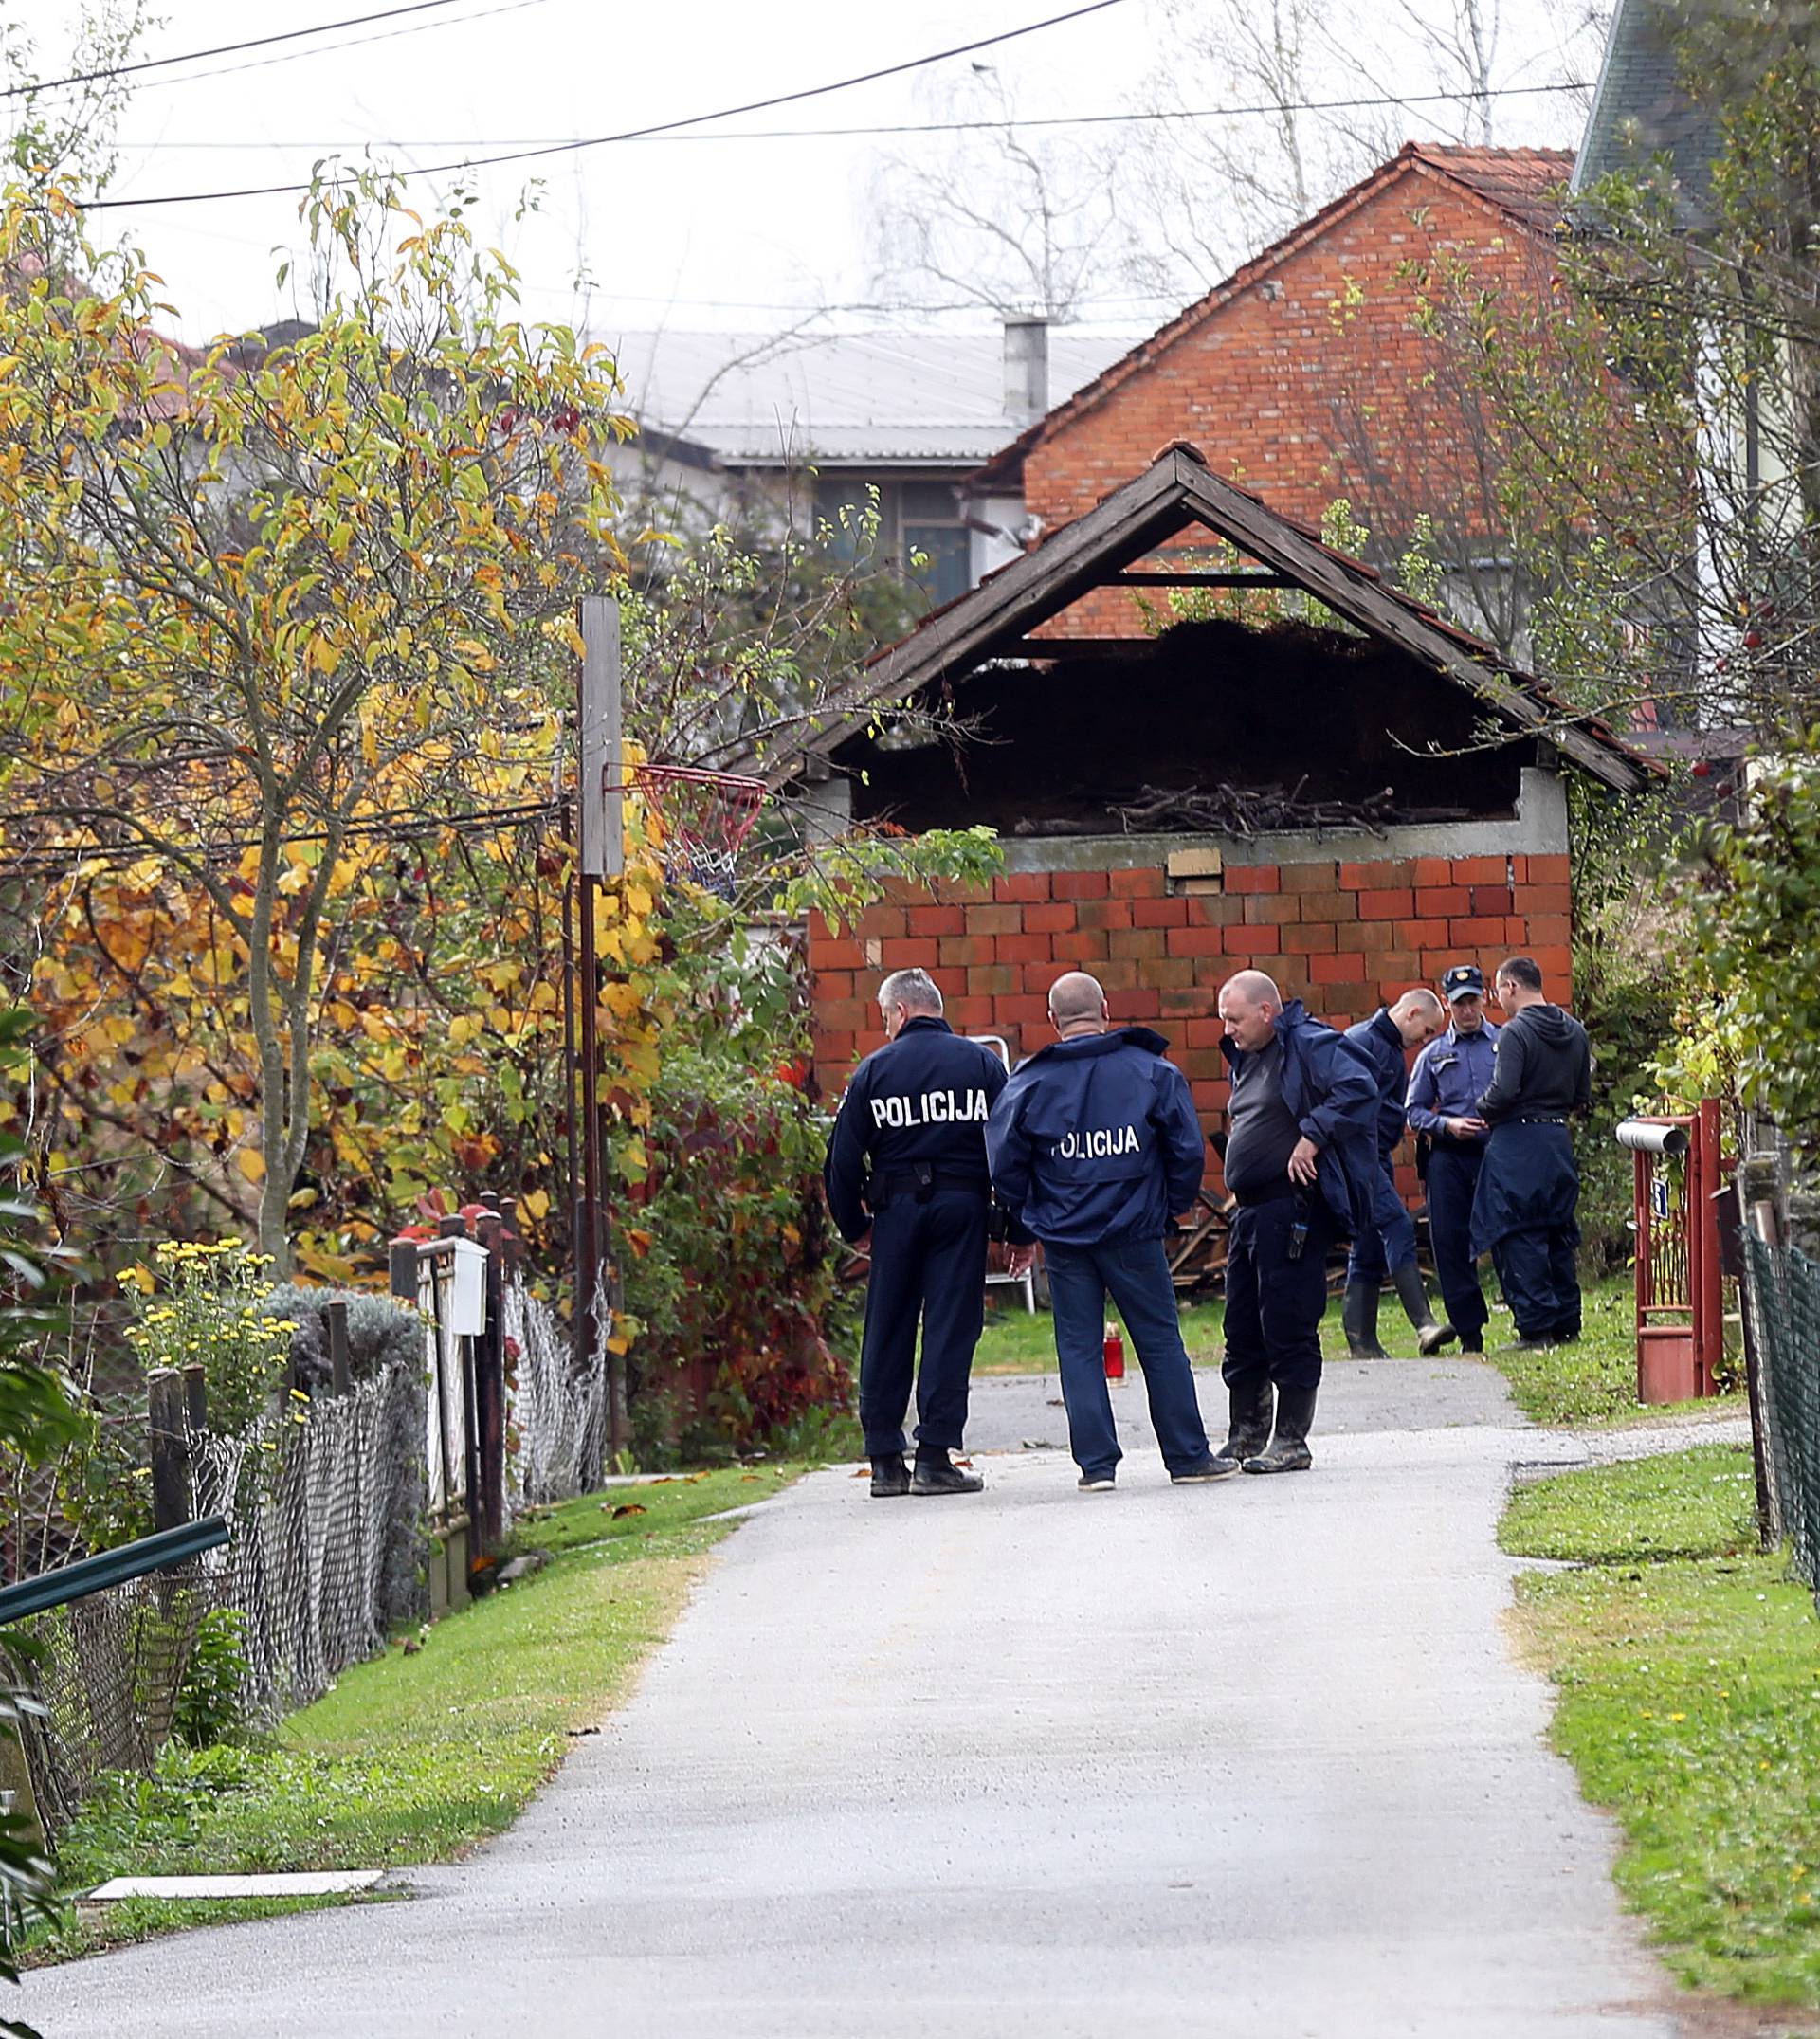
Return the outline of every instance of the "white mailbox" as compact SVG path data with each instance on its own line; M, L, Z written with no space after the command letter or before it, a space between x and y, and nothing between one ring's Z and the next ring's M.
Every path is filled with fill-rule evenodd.
M473 1240L459 1238L449 1241L452 1251L452 1272L446 1300L447 1317L446 1328L455 1335L480 1335L485 1331L487 1248Z

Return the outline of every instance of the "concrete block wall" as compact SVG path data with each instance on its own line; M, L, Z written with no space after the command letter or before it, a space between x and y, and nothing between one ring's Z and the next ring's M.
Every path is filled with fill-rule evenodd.
M840 934L818 919L810 926L809 954L816 1028L815 1068L824 1096L836 1101L857 1058L883 1044L875 995L883 974L920 965L937 978L957 1031L1003 1035L1016 1062L1054 1038L1046 1018L1046 991L1065 969L1087 969L1105 984L1115 1021L1151 1025L1167 1036L1209 1131L1220 1126L1228 1097L1216 1004L1220 985L1240 968L1263 968L1314 1013L1340 1027L1369 1016L1379 1004L1465 960L1491 970L1506 954L1530 953L1541 966L1551 997L1571 1002L1569 858L1563 854L1488 854L1228 865L1216 876L1172 880L1163 865L1010 871L980 886L901 884Z

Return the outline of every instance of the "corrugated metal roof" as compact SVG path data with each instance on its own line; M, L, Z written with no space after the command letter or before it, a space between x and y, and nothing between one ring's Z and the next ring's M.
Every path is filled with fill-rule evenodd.
M805 462L975 466L1018 434L1029 419L1009 415L1005 406L1004 341L1000 334L906 331L776 335L664 331L600 336L618 360L629 409L648 429L684 438L709 448L730 465L777 465ZM1052 327L1048 337L1051 404L1069 396L1127 349L1133 336Z

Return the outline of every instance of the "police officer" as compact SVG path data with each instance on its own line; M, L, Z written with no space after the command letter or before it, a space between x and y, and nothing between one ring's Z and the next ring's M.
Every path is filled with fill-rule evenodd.
M860 1408L875 1498L977 1493L984 1480L954 1466L950 1454L962 1444L973 1356L983 1324L990 1190L985 1141L987 1116L1008 1079L1000 1059L982 1044L957 1037L942 1016L942 993L924 971L910 968L886 976L877 994L888 1044L861 1061L844 1096L828 1143L824 1180L834 1222L849 1245L871 1238L871 1263L861 1362ZM923 1334L914 1478L906 1466L904 1431L919 1319Z
M1285 1004L1272 978L1247 969L1221 987L1218 1004L1232 1083L1224 1166L1227 1189L1235 1201L1226 1273L1224 1376L1229 1391L1231 1428L1219 1457L1258 1474L1307 1469L1313 1463L1307 1443L1321 1374L1320 1321L1326 1302L1326 1261L1331 1245L1353 1234L1356 1211L1368 1207L1376 1162L1378 1086L1371 1065L1355 1043L1306 1013L1300 1000Z
M1482 1353L1488 1314L1470 1245L1472 1206L1489 1130L1478 1114L1478 1100L1491 1083L1498 1029L1485 1019L1483 972L1475 964L1461 964L1447 970L1440 982L1450 1014L1449 1028L1422 1050L1411 1073L1407 1095L1407 1118L1423 1156L1431 1248L1445 1309L1465 1353Z
M1544 997L1542 974L1533 958L1513 956L1500 966L1494 977L1494 993L1508 1017L1497 1040L1492 1081L1479 1100L1477 1115L1490 1129L1472 1211L1472 1250L1490 1253L1517 1325L1519 1349L1537 1349L1576 1338L1581 1329L1581 1301L1575 1265L1577 1178L1568 1123L1570 1114L1591 1109L1591 1054L1585 1028Z
M1211 1456L1180 1330L1174 1284L1162 1242L1171 1215L1192 1209L1205 1168L1204 1140L1187 1082L1164 1055L1164 1037L1141 1027L1111 1028L1104 991L1093 976L1070 971L1048 992L1049 1017L1059 1038L1020 1065L993 1108L987 1137L994 1188L1045 1247L1060 1375L1082 1490L1110 1491L1120 1457L1103 1370L1102 1329L1109 1294L1131 1334L1143 1373L1152 1424L1173 1484L1201 1483L1229 1476L1239 1468Z
M1428 1044L1446 1025L1445 1008L1434 992L1420 987L1410 989L1370 1019L1347 1029L1347 1038L1362 1050L1377 1076L1379 1094L1377 1166L1372 1180L1369 1203L1358 1211L1342 1305L1342 1321L1350 1354L1354 1358L1384 1358L1376 1329L1382 1282L1388 1269L1424 1356L1437 1351L1454 1336L1454 1326L1434 1320L1418 1263L1414 1223L1395 1184L1394 1153L1406 1133L1407 1049Z

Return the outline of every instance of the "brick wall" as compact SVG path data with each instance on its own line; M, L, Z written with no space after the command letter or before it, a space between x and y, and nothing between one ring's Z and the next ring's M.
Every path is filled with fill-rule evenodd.
M1027 453L1023 469L1025 504L1049 530L1079 516L1180 439L1197 446L1215 473L1259 494L1272 508L1315 527L1335 497L1346 495L1362 520L1399 544L1419 510L1430 511L1446 538L1465 529L1485 537L1484 495L1471 411L1441 350L1416 331L1417 286L1398 270L1410 262L1458 256L1470 262L1477 283L1512 294L1532 317L1550 290L1552 260L1542 241L1496 209L1412 164L1166 346L1101 400L1060 423ZM1047 635L1141 634L1131 593L1102 590L1047 627Z
M1553 998L1570 998L1569 859L1564 855L1500 855L1228 865L1218 878L1171 882L1162 866L1010 872L980 887L901 885L838 937L817 919L808 941L816 1025L815 1068L825 1096L836 1101L857 1058L883 1044L875 994L883 973L919 965L937 976L957 1031L1004 1035L1015 1061L1049 1042L1046 993L1063 970L1084 968L1104 983L1115 1021L1152 1025L1168 1037L1210 1132L1220 1123L1228 1096L1216 1008L1219 985L1243 967L1262 968L1316 1014L1343 1027L1416 983L1434 984L1448 965L1470 960L1490 971L1508 953L1535 956Z

